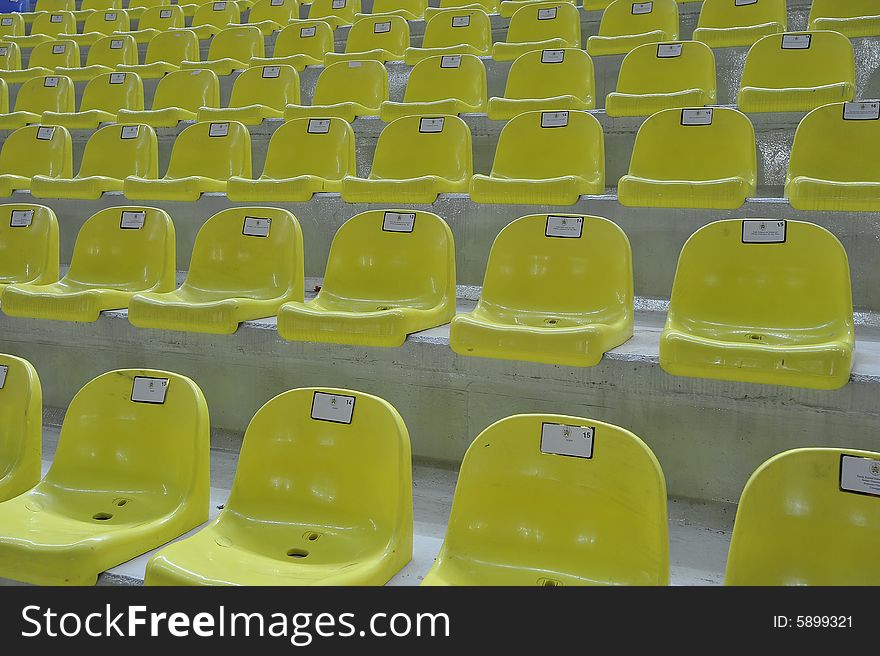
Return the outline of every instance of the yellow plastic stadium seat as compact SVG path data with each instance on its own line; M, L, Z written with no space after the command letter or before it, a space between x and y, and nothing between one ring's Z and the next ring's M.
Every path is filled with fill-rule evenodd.
M195 201L205 192L225 192L228 178L235 176L250 178L252 174L250 135L246 127L238 121L212 123L197 123L186 128L178 136L173 147L169 165L165 177L155 180L138 177L125 178L123 189L124 195L129 199Z
M242 70L248 68L249 62L252 57L261 57L265 55L263 35L257 27L248 25L241 25L227 28L216 34L211 41L206 61L192 60L181 61L180 68L184 70L201 69L208 69L213 71L219 76L229 75L235 70Z
M8 86L5 81L0 78L0 117L9 114L9 91ZM2 49L1 45L0 49Z
M331 64L324 68L318 77L312 105L288 104L285 111L285 119L311 117L318 118L339 117L351 123L357 116L378 116L381 104L388 99L388 73L383 63L373 60L368 61L342 61Z
M283 118L286 104L300 102L300 92L299 77L293 67L286 66L264 66L251 68L242 72L236 79L233 85L229 107L225 108L212 108L204 107L198 110L198 121L207 121L236 120L246 125L258 125L266 118Z
M341 118L311 119L293 119L285 123L274 132L270 140L263 173L259 179L253 180L241 177L230 177L227 186L227 195L230 200L248 202L285 201L308 201L314 193L341 191L343 177L356 173L355 137L352 127Z
M7 14L0 14L0 39L4 39L8 36L24 36L26 31L24 19L22 13L9 13Z
M306 303L291 302L283 305L278 315L278 330L281 337L291 341L323 342L376 347L397 347L403 344L408 334L445 324L454 316L456 301L455 258L453 236L447 224L438 216L429 212L409 210L371 210L357 215L345 223L334 235L322 287L315 299Z
M308 16L309 20L322 20L328 23L331 28L335 30L337 27L351 25L356 21L357 14L361 13L361 0L314 0L310 6Z
M511 119L501 131L490 176L473 175L469 197L477 203L573 205L583 194L603 194L605 189L604 170L604 138L601 126L595 117L585 112L554 111L550 112L528 112Z
M591 419L553 414L523 414L504 418L485 429L468 448L461 467L443 547L421 585L519 586L621 585L669 585L669 563L666 484L659 462L646 444L629 430Z
M634 2L630 0L614 0L603 13L598 34L587 39L587 50L591 56L626 54L636 47L648 43L654 43L662 41L677 41L679 33L678 5L674 0L653 0L653 2Z
M17 129L4 140L0 152L0 196L7 197L15 190L25 190L30 189L32 178L37 175L43 175L51 177L72 177L72 144L70 135L65 128L58 126L44 126L34 125Z
M572 3L532 2L516 11L510 21L505 42L496 42L492 49L492 58L497 61L511 61L530 51L544 49L581 48L581 18L579 12Z
M159 81L154 93L152 109L141 111L122 109L118 112L117 120L121 122L146 124L155 127L175 127L180 121L195 120L200 108L215 108L219 106L220 96L220 84L216 73L210 70L183 70L171 72Z
M508 18L512 17L515 12L521 7L526 6L534 5L537 0L503 0L500 4L498 13L501 17ZM574 0L563 0L572 4L576 4Z
M549 110L586 110L595 108L595 85L593 61L585 51L574 48L552 50L536 50L523 54L514 61L508 74L503 98L494 97L489 100L488 117L494 120L506 120L528 111Z
M129 19L126 12L120 9L108 11L95 11L86 16L82 34L75 33L60 35L61 37L75 41L80 46L91 46L103 37L115 33L127 33L130 29Z
M142 79L153 79L160 78L169 73L180 69L181 63L185 60L199 60L199 40L194 33L188 30L180 29L160 33L150 40L147 49L144 64L124 65L117 67L118 71L135 73Z
M633 280L631 250L626 234L612 221L594 216L537 214L517 219L503 229L492 246L480 300L472 312L455 315L450 328L451 349L461 355L528 361L567 366L596 366L604 353L630 339L633 333Z
M788 26L786 0L755 0L747 3L740 0L703 0L698 25L693 34L693 39L705 43L713 48L750 46L762 37L786 31Z
M35 175L30 186L33 197L44 198L97 199L106 191L122 191L124 178L130 175L152 178L158 177L158 148L156 135L152 128L146 125L119 124L102 127L92 134L85 146L79 171L76 177L67 179L40 175Z
M208 520L210 419L205 398L193 380L170 372L151 370L117 370L101 375L82 388L70 403L62 427L58 449L47 476L26 494L0 504L0 576L39 585L94 585L100 573L164 544Z
M384 101L380 108L380 116L383 121L390 122L400 117L434 114L454 115L466 113L485 113L487 104L487 87L485 66L478 56L467 54L460 55L440 55L421 60L413 68L408 79L403 102Z
M42 393L40 381L35 368L27 361L10 355L0 354L0 502L6 501L27 491L39 482L41 473L42 407ZM0 250L4 250L1 243Z
M251 66L271 65L291 65L300 73L306 66L312 65L317 66L323 65L325 54L334 50L334 36L333 31L325 21L297 21L281 30L276 38L272 58L253 58L249 61Z
M0 70L0 79L9 84L21 84L31 79L53 74L57 67L80 66L80 52L76 43L70 40L58 40L38 44L32 49L27 68L18 70Z
M664 109L717 104L717 90L715 60L712 48L696 40L684 42L647 44L636 48L626 55L621 65L616 90L608 94L605 105L607 116L648 116Z
M57 12L37 14L31 26L30 35L8 35L4 37L4 41L11 41L16 43L22 48L31 48L41 43L55 40L62 34L75 34L77 30L76 19L71 11L58 11Z
M427 0L374 0L371 14L357 14L358 18L366 16L376 17L380 15L394 15L399 16L409 21L424 20L427 7Z
M813 0L809 17L810 30L831 30L845 35L850 38L876 36L880 35L880 8L874 0Z
M736 209L756 192L757 166L754 130L750 120L743 113L731 108L707 108L667 109L650 116L642 125L637 133L628 174L620 179L618 189L619 203L629 207L662 207Z
M50 208L41 205L25 204L0 204L0 297L7 286L11 284L24 283L45 284L57 281L59 274L59 230L56 215Z
M391 61L402 61L410 42L409 25L405 19L394 15L359 18L350 28L344 53L326 52L325 63L330 64L337 61L353 61L374 60L382 62Z
M207 3L199 6L195 11L190 27L182 28L193 32L198 38L203 40L214 36L230 25L237 25L241 23L241 12L237 2L221 0Z
M479 56L487 56L491 55L492 41L490 19L484 11L471 9L435 13L427 22L421 47L408 47L403 58L408 65L413 66L423 60L433 56L464 54Z
M660 344L660 364L667 373L677 375L820 389L836 389L848 383L854 344L852 304L848 260L842 245L828 230L809 223L757 219L719 221L699 229L685 244L678 263L667 320Z
M777 34L762 38L751 47L747 56L737 102L739 109L745 112L805 112L826 104L853 100L855 92L855 68L853 47L848 38L838 33L824 31L814 32Z
M257 0L249 11L247 23L258 27L266 37L281 30L291 21L299 19L299 0Z
M146 11L153 8L164 8L170 6L171 4L170 0L129 0L126 10L130 19L137 20L141 19Z
M346 389L310 388L287 391L266 403L255 415L246 432L230 497L217 519L191 537L166 547L147 562L145 585L254 585L277 586L333 585L348 586L383 585L411 560L413 537L412 474L410 438L402 418L385 399Z
M8 42L0 41L0 70L5 71L11 71L20 70L22 65L21 55L21 51L18 45L12 42Z
M144 110L144 95L143 84L138 74L115 72L102 74L90 80L83 91L79 112L63 112L45 111L42 116L42 123L60 125L73 129L93 129L103 122L115 122L118 111L124 109Z
M770 458L754 472L745 486L737 511L728 558L725 584L736 586L880 586L880 569L876 555L880 546L880 506L876 497L880 495L880 453L850 449L828 448L802 448L787 451Z
M304 292L302 235L299 224L291 213L282 209L262 207L228 208L216 214L203 224L197 235L186 280L179 288L171 292L139 294L133 297L129 305L128 319L135 327L226 335L236 333L241 322L274 316L286 301L302 301Z
M102 74L114 72L117 66L138 64L138 54L137 45L133 37L127 34L116 34L103 37L89 47L86 66L80 67L78 61L71 67L57 67L55 72L70 77L74 82L81 81L89 81Z
M49 284L15 284L6 288L0 308L9 316L82 322L96 322L102 311L126 308L132 296L139 292L172 290L175 286L175 231L169 215L162 210L144 207L113 207L98 211L84 223L77 237L68 272L60 281Z
M880 102L864 102L831 104L815 109L804 117L797 129L791 151L786 181L786 195L795 209L808 210L873 212L880 211L880 171L875 154L880 143Z
M50 110L62 112L73 111L75 107L75 90L73 81L65 76L57 76L53 75L31 79L21 85L15 100L15 111L0 115L0 129L5 130L15 129L28 124L40 123L42 112Z
M466 10L478 10L482 11L488 15L498 15L500 10L499 0L439 0L439 7L429 6L425 12L425 19L429 22L437 13L453 9L457 11Z
M369 177L365 179L346 175L342 185L342 198L347 202L434 203L439 193L467 193L473 171L471 137L467 124L457 116L406 116L393 121L385 127L379 137Z
M138 22L138 29L129 32L135 39L137 43L148 43L161 33L174 28L183 28L185 24L185 16L182 8L178 5L145 8ZM169 42L165 40L166 46Z

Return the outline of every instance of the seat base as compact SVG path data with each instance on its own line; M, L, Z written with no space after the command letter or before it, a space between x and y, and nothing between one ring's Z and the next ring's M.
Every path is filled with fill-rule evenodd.
M599 194L604 193L604 185L590 182L580 177L570 176L540 180L499 178L481 175L474 175L471 182L470 195L472 201L477 203L496 204L574 205L582 195Z
M199 176L190 176L182 178L164 178L156 180L132 176L124 179L123 192L126 197L132 200L164 200L193 201L198 200L202 193L215 192L225 193L226 189L226 180L216 180Z
M195 121L197 116L196 112L189 111L178 107L170 107L161 109L139 111L123 109L116 115L119 122L144 124L154 127L175 127L181 121Z
M281 110L277 110L265 105L255 104L242 107L228 108L200 108L197 115L197 121L238 121L245 125L258 125L262 123L264 119L271 118L282 118L285 113Z
M126 308L133 293L101 288L89 288L60 281L47 285L24 284L7 287L3 294L2 311L9 316L75 322L96 322L102 311Z
M587 41L587 51L591 56L612 55L625 55L638 46L651 43L677 40L677 34L672 34L659 29L649 32L629 35L615 36L590 36Z
M432 204L440 193L466 193L468 189L468 179L455 181L435 176L424 176L406 179L368 179L346 176L342 183L342 198L348 203L407 203Z
M579 48L581 44L572 42L560 38L548 39L550 40L531 42L498 42L493 45L492 52L492 58L497 61L513 61L521 55L535 50L552 49Z
M7 197L11 195L14 190L28 190L30 187L32 178L11 174L2 174L0 177L0 196Z
M92 129L96 128L103 122L116 122L116 114L96 109L92 109L81 112L44 112L41 119L42 123L50 125L58 125L63 126L69 129Z
M832 181L799 176L790 181L786 194L793 208L800 210L866 212L880 212L880 182L856 182Z
M359 116L378 116L380 108L370 108L354 102L343 102L329 105L315 105L311 106L290 104L286 106L284 117L286 121L297 118L329 118L336 117L341 118L350 123Z
M31 183L31 192L34 197L41 198L75 199L92 200L99 199L105 191L121 191L123 187L123 180L104 176L90 176L82 178L63 179L44 176L34 176Z
M634 116L648 116L665 109L703 106L715 104L715 99L708 91L701 89L688 89L677 92L658 94L633 94L610 92L606 98L606 114L611 117Z
M531 111L594 110L595 102L592 97L587 100L571 95L564 95L547 98L523 99L512 99L497 97L490 98L488 104L488 118L492 120L509 120L520 114Z
M737 104L740 111L748 113L781 112L806 112L823 105L853 100L855 90L852 84L844 82L810 88L800 88L778 89L751 87L743 87L739 90Z
M35 67L26 69L14 70L0 70L0 78L8 85L17 84L21 84L35 78L43 76L52 75L53 71L50 69L42 67ZM66 74L58 72L59 75Z
M485 111L484 107L468 105L459 99L448 99L426 102L398 102L384 101L380 107L379 117L386 123L402 117L421 115L456 115L464 113L481 113Z
M621 205L629 207L656 207L723 209L735 209L741 207L748 196L755 193L755 186L742 178L731 178L715 180L689 181L667 180L654 180L625 174L620 180L618 187L618 199Z
M160 61L145 64L127 65L119 65L116 71L123 72L129 72L138 74L143 79L158 79L163 77L167 74L179 70L178 66L169 62Z
M838 32L850 38L867 37L880 36L880 15L875 16L865 16L849 18L816 18L813 22L811 29L816 30L826 30Z
M220 77L229 75L236 70L243 70L248 68L248 64L244 62L230 58L224 58L216 60L194 61L185 60L181 62L180 70L211 70Z
M0 130L14 130L29 124L33 124L40 123L41 119L41 115L30 112L22 111L16 111L0 115Z
M488 57L491 53L490 49L480 49L468 44L459 44L455 46L427 48L407 48L404 54L404 60L407 65L412 66L429 57L438 56L464 54L469 54L480 57Z
M228 180L227 187L227 197L233 201L241 201L262 202L266 201L289 202L305 202L311 199L314 193L329 192L340 192L342 184L342 180L331 180L309 175L303 175L292 178L278 179L264 177L254 180L238 177L233 177Z
M749 47L761 38L785 31L785 25L775 22L754 25L722 28L699 27L694 30L693 39L704 43L713 48L738 47Z
M403 61L404 57L403 53L396 53L383 49L375 49L362 52L342 53L328 52L325 56L325 65L329 65L335 62L342 61L378 61L383 63L393 61Z
M319 66L323 65L323 61L305 54L296 54L287 56L266 58L252 57L249 62L249 67L283 65L291 65L297 72L301 72L308 66Z
M102 74L115 72L115 69L108 66L100 65L90 65L90 66L75 68L66 68L60 67L55 70L56 74L69 76L73 82L87 82Z

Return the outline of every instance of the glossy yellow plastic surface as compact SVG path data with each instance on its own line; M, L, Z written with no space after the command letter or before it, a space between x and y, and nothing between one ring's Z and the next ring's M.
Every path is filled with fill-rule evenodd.
M678 6L675 0L654 0L650 11L646 13L634 13L634 6L645 3L636 3L631 0L616 0L607 7L602 15L598 34L587 39L587 51L593 56L603 55L626 54L636 47L648 43L654 43L662 41L677 41L679 34L679 23Z
M567 124L551 127L542 127L545 113L559 116L559 112L528 112L511 119L501 131L490 176L473 175L469 196L476 203L573 205L582 194L603 194L605 187L604 135L601 126L595 117L585 112L572 111L567 113Z
M443 55L467 54L482 57L490 55L492 46L491 24L488 15L481 9L455 10L436 13L427 21L421 47L410 47L406 49L404 57L406 64L413 66L426 58Z
M473 171L471 137L467 124L457 116L407 116L394 120L384 128L378 140L369 177L365 179L347 175L342 182L342 198L348 202L433 203L441 193L467 193Z
M49 110L60 112L72 112L75 108L75 89L73 81L69 77L52 75L31 79L21 85L16 96L15 105L15 111L0 115L0 130L12 130L28 124L39 123L43 112Z
M22 36L26 34L25 22L22 14L18 12L0 14L0 38L4 39L8 36Z
M198 121L236 120L246 125L258 125L266 118L282 118L287 104L298 104L300 100L300 85L299 76L294 68L288 65L254 67L244 71L235 79L228 108L212 108L204 107L198 110Z
M334 38L333 31L328 24L320 20L315 21L295 21L290 25L286 27L277 35L272 57L262 58L251 58L250 66L271 65L291 65L300 73L307 65L322 65L326 52L332 52L334 47Z
M152 178L158 177L158 151L157 138L153 129L146 125L115 124L103 127L94 132L86 144L82 157L82 162L77 176L68 179L39 175L34 176L31 183L31 192L34 197L44 198L97 199L106 191L122 191L124 178L131 175Z
M340 192L343 178L356 172L355 138L353 128L344 120L337 118L323 119L294 119L285 123L274 132L269 143L264 169L260 178L255 180L241 177L230 177L227 186L227 197L233 201L257 202L274 201L308 201L315 192ZM325 127L323 120L330 121Z
M429 212L408 210L371 210L357 215L345 223L337 232L332 243L322 288L314 300L304 303L290 303L283 305L278 315L278 330L282 338L292 341L324 342L364 346L387 347L401 346L409 334L447 323L455 313L456 297L455 256L452 232L440 217ZM398 214L413 216L411 233L386 228L386 220L395 223Z
M272 0L257 0L249 11L247 23L259 28L264 35L268 36L275 32L282 30L291 20L299 19L299 0L281 0L277 3Z
M248 68L251 58L261 58L265 56L264 36L258 27L250 25L242 25L225 28L212 38L206 60L185 60L181 62L180 69L208 69L213 71L219 76L229 75L235 70L242 70Z
M243 207L223 210L206 221L197 234L186 280L178 289L165 293L136 294L130 302L128 316L131 323L138 327L225 335L235 333L241 322L274 316L286 301L303 301L303 242L299 223L291 213L282 209L263 207ZM253 231L254 218L263 223L268 222L268 230Z
M444 542L436 562L426 576L422 585L521 586L598 585L669 585L669 563L666 484L659 462L646 444L630 431L597 420L561 415L520 414L505 418L486 428L469 447L461 467ZM591 458L541 452L543 425L589 427L593 432Z
M137 64L138 60L137 44L132 36L127 34L117 34L102 37L89 47L88 52L86 66L79 67L79 59L69 67L56 67L56 73L69 76L74 82L83 81L89 81L102 74L114 72L117 66Z
M351 122L358 116L378 116L381 104L388 99L388 73L383 63L371 60L369 61L346 61L336 62L325 67L318 77L312 105L289 104L285 111L285 118L289 120L294 118L315 117L319 118L338 117Z
M425 18L425 13L428 5L427 0L374 0L371 14L358 14L358 18L365 16L396 15L401 17L409 21L421 20Z
M724 220L702 227L685 243L678 263L669 311L660 346L660 364L666 372L676 375L833 390L848 383L854 345L852 302L848 260L843 246L830 232L814 224L787 220L785 243L743 243L743 225L741 220ZM775 227L777 222L768 220L767 224Z
M215 108L219 106L220 96L220 85L217 74L210 70L183 70L171 72L159 81L154 92L152 109L141 111L122 109L116 114L119 121L145 124L154 127L176 127L179 121L195 120L200 108Z
M27 361L11 355L0 354L0 377L3 381L0 387L0 503L28 491L39 482L41 474L42 408L42 393L40 381L35 368Z
M410 42L409 25L406 19L395 15L387 15L376 17L359 17L349 30L344 53L326 52L324 63L328 64L339 61L351 61L374 60L381 62L394 61L402 61Z
M826 31L770 35L762 38L751 47L747 56L737 102L739 109L745 112L805 112L825 104L853 100L855 92L855 68L853 47L848 38L838 33ZM784 39L794 35L810 36L809 48L783 48Z
M144 10L138 22L138 29L129 32L135 39L137 43L148 43L161 33L174 28L183 28L185 24L184 12L180 5L176 5L151 7Z
M129 17L123 9L106 11L96 11L89 14L85 19L83 30L81 34L74 33L62 35L62 38L71 39L82 47L93 45L103 37L117 32L126 33L130 30Z
M55 40L61 34L75 34L77 30L76 19L71 11L56 11L51 13L40 13L36 15L31 26L30 35L7 35L3 40L16 42L21 48L31 48L40 43Z
M179 70L181 63L186 60L199 60L199 40L192 31L181 29L159 33L149 41L146 52L144 64L128 65L119 66L117 70L136 73L143 79L152 79L161 78L168 73Z
M70 135L65 128L59 126L45 127L35 125L17 129L4 140L0 152L0 196L10 196L14 190L30 189L32 178L37 175L63 178L72 176L72 143Z
M351 25L355 22L357 14L361 13L361 0L313 0L309 10L308 17L311 21L319 19L325 21L334 31L337 27Z
M0 70L7 71L12 71L21 69L22 63L21 54L21 50L18 45L12 42L0 41Z
M813 0L810 11L809 20L810 30L829 30L841 33L850 38L876 36L880 35L880 6L873 0Z
M787 31L787 15L786 0L760 0L752 4L737 5L735 0L703 0L698 25L693 34L693 39L705 43L713 48L750 46L762 37Z
M45 284L57 281L59 274L59 230L57 218L52 209L41 205L12 203L0 205L0 297L9 284L24 283ZM13 211L20 220L13 226Z
M498 61L512 61L529 51L542 49L581 48L581 18L578 9L570 2L555 3L549 2L532 2L518 9L510 20L505 41L494 43L492 50L492 58Z
M539 0L503 0L500 4L498 12L501 17L508 18L512 17L517 10L522 7L532 5ZM572 4L576 4L575 0L562 0Z
M141 20L145 12L146 11L152 8L166 8L171 5L170 0L129 0L126 10L131 20Z
M633 335L633 279L631 249L625 233L613 222L594 216L537 214L519 218L505 227L496 238L491 250L480 298L474 311L456 315L451 324L450 343L452 350L461 355L528 361L569 366L596 366L605 352L627 341Z
M495 120L506 120L528 111L549 110L586 110L595 108L595 85L593 61L585 51L575 48L558 50L536 50L523 54L514 61L508 74L503 98L493 97L488 104L488 118Z
M90 17L97 13L102 13L105 11L113 11L124 12L122 0L81 0L80 5L80 9L72 12L75 18L78 22L85 22Z
M93 129L103 122L115 122L119 109L144 110L144 90L141 78L135 73L117 73L103 73L89 81L83 92L79 112L59 112L47 111L43 113L41 121L45 124L61 125L73 129Z
M238 5L233 0L225 1L209 2L198 6L195 11L190 26L186 29L191 31L201 40L207 39L216 35L230 25L236 25L241 23L241 12Z
M94 585L100 573L172 540L207 520L209 503L209 415L203 394L191 379L169 372L150 370L118 370L101 375L82 388L68 407L53 463L45 478L27 493L0 505L0 576L40 585ZM166 379L167 385L164 404L131 401L135 377Z
M880 453L850 449L826 448L802 448L784 452L769 459L754 472L745 487L737 511L728 558L725 585L738 586L880 586L880 565L876 556L880 547L880 504L875 496L850 492L841 488L841 466L845 459L867 459L869 468L865 476L876 484L880 482Z
M684 125L682 117L692 109L666 109L648 117L637 133L628 174L620 179L618 187L619 203L631 207L666 207L736 209L756 192L757 166L754 129L748 117L733 108L714 107L710 124Z
M8 85L4 81L0 80L0 116L4 115L9 113L9 92Z
M429 6L426 10L425 14L426 20L429 20L438 13L446 10L453 9L457 11L462 10L480 10L489 15L498 15L500 10L499 0L439 0L438 7Z
M137 293L150 291L165 292L175 288L175 231L167 212L153 208L125 206L100 210L84 223L76 239L70 266L66 275L57 282L49 284L15 284L6 288L0 308L9 316L84 322L97 321L101 311L126 308L132 296ZM143 227L123 227L126 212L144 213Z
M616 90L606 96L606 113L610 116L648 116L664 109L717 104L717 92L715 59L711 47L697 41L686 41L675 44L667 43L645 44L634 49L626 55L621 65ZM668 56L669 49L680 45L680 54Z
M30 79L47 75L52 75L56 68L61 67L79 66L80 60L80 53L77 44L69 40L57 40L38 44L32 49L28 64L28 68L16 70L0 70L0 79L9 84L21 84Z
M421 60L412 69L408 79L403 102L384 101L380 108L380 118L387 123L401 117L435 114L485 113L487 103L487 86L485 66L478 56L467 54L451 56L440 55Z
M249 132L243 124L235 121L214 123L197 123L186 128L180 133L175 141L166 175L158 180L135 177L125 178L123 189L125 196L131 199L195 201L204 192L225 192L227 180L234 176L250 178L252 174L251 145Z
M195 535L165 548L148 561L145 585L383 585L412 559L413 524L411 447L408 432L401 416L387 401L371 395L344 389L310 388L287 391L266 403L255 415L246 432L230 497L217 519ZM313 419L316 394L342 405L350 401L354 407L350 423Z

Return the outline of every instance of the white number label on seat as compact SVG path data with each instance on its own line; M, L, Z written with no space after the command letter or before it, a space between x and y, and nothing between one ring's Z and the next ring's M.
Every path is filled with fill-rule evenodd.
M113 12L109 12L104 14L104 20L107 22L115 21L117 18L117 14Z
M122 49L123 47L123 40L119 39L112 39L110 42L110 49Z
M470 25L470 15L466 15L462 16L452 16L452 27L466 27Z
M316 33L316 29L315 25L310 27L305 27L301 28L300 33L300 38L305 38L314 37Z
M4 46L0 47L0 56L5 57L7 56L8 52L8 47Z
M363 62L359 61L349 61L348 63L348 67L351 68L361 67Z
M10 227L16 228L17 227L28 227L32 224L34 212L33 208L28 210L13 210L11 213Z
M392 232L412 233L413 232L416 215L415 213L384 212L383 231Z
M567 111L543 112L541 114L541 127L543 128L564 127L568 125L569 117L569 112Z
M551 20L556 18L558 9L556 6L551 8L543 8L538 10L537 16L538 20Z
M564 61L565 51L562 49L555 49L551 50L543 50L541 56L541 63L560 63Z
M809 49L811 44L811 34L783 34L781 45L782 49Z
M8 365L0 365L0 389L4 388L8 372Z
M419 128L419 133L437 133L442 132L445 120L444 117L424 117L420 119Z
M683 109L681 115L681 125L688 126L711 125L713 120L713 108L703 108L701 109Z
M758 220L744 220L742 223L742 243L762 244L785 243L786 237L787 222L784 220L780 221Z
M547 454L568 456L592 459L595 428L559 424L543 423L541 434L541 452Z
M5 17L0 20L0 25L7 26L12 25L14 20L10 17Z
M312 134L325 134L329 132L331 123L331 119L310 119L308 124L307 133Z
M163 404L165 403L169 380L168 378L156 378L152 377L136 376L133 381L131 397L131 401L140 403L157 404Z
M59 78L55 76L49 76L44 79L44 87L57 87Z
M646 14L652 13L653 9L653 2L642 2L640 3L633 3L631 9L633 15L637 15Z
M280 66L264 66L262 70L262 78L278 78L280 75Z
M354 407L356 399L354 396L315 392L311 410L311 418L317 420L326 421L336 423L351 424Z
M880 497L880 460L843 454L841 458L840 469L840 490L853 493Z
M55 44L52 48L52 54L63 54L66 50L66 44Z
M133 230L138 230L144 227L145 222L146 212L144 211L129 211L125 210L121 212L120 229Z
M745 6L757 4L758 0L735 0L734 2L734 6Z
M55 126L48 126L46 127L39 127L37 131L36 138L39 140L50 140L53 138L55 130Z
M580 238L582 234L584 218L582 217L548 215L545 230L545 236L549 237L570 238Z
M670 44L658 44L657 51L657 58L673 58L680 57L682 53L683 44L679 43L674 43Z
M440 68L459 68L461 61L461 55L445 55L441 57Z
M387 33L391 31L391 21L385 21L383 22L378 22L374 24L374 33Z
M214 2L213 5L213 11L221 11L225 10L227 2L223 1L224 2Z
M263 237L267 237L269 234L271 223L271 218L252 217L248 216L244 220L242 234L246 236Z
M111 73L109 80L109 84L120 84L124 83L126 75L125 73Z
M843 116L844 120L876 120L880 119L880 101L867 101L863 102L848 102L844 104Z
M166 19L171 17L172 15L172 10L168 9L164 9L166 10L160 10L159 15L160 19Z
M346 0L332 0L331 7L334 9L340 9L345 7L346 5Z
M224 137L228 135L229 131L229 125L228 121L223 123L211 123L209 127L209 137Z
M120 138L124 140L133 139L138 137L139 133L139 125L128 125L126 126L122 126L120 134Z
M284 0L270 0L270 6L281 6L284 4Z
M63 20L63 16L59 15L54 15L50 16L50 22L53 23L61 23Z

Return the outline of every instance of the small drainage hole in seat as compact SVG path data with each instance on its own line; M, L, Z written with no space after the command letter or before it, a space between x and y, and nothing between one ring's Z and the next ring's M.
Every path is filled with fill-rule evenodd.
M317 533L312 532L307 535L307 539L310 541L316 541L321 536Z
M94 520L103 521L105 521L110 519L114 516L112 514L108 513L100 512L102 513L96 513L93 517Z
M124 506L128 503L128 499L120 498L122 499L116 499L114 502L115 505L119 507L123 507Z
M306 550L295 548L287 551L287 556L298 559L307 557L310 553Z

